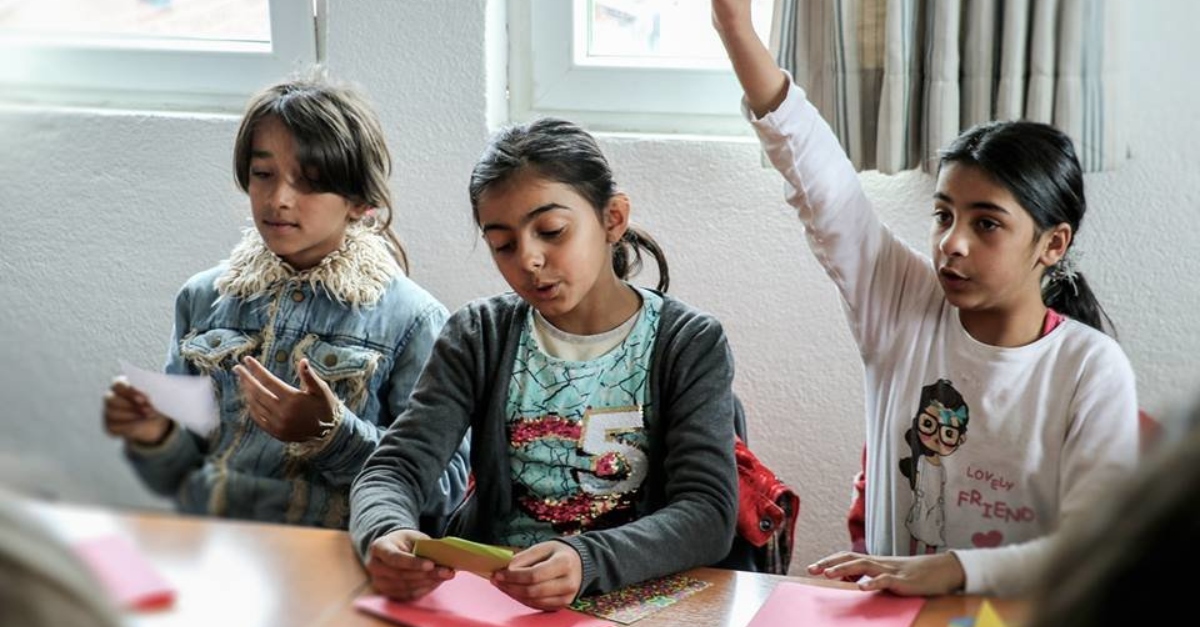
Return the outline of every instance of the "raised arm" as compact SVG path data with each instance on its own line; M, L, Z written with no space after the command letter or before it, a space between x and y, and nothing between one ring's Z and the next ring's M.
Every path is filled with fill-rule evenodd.
M745 104L752 125L768 158L787 182L786 198L803 222L809 245L845 299L851 329L864 354L869 357L880 347L889 346L900 323L897 314L913 309L900 301L929 300L938 286L927 259L891 234L875 214L856 171L836 135L804 93L777 64L752 27L749 0L712 0L712 19L745 93Z
M789 81L755 31L751 19L751 0L712 0L712 18L713 24L724 45L738 79L745 93L748 105L756 117L760 118L773 111L782 103L787 93Z

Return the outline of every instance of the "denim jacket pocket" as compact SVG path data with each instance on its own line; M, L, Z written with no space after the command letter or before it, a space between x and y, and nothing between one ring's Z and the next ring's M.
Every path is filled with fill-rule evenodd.
M244 356L258 347L259 340L240 331L229 329L214 329L200 333L192 333L182 339L180 350L182 356L204 374L213 375L220 371L229 370Z
M365 347L338 345L320 339L311 333L295 346L295 356L297 360L302 357L307 358L314 374L326 382L342 402L357 414L361 414L366 403L368 391L375 386L371 385L383 355L379 352Z

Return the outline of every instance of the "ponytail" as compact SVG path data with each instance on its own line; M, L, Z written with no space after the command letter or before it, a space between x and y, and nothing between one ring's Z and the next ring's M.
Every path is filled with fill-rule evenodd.
M1068 317L1084 323L1115 338L1117 334L1114 324L1099 302L1082 273L1073 270L1068 273L1059 271L1059 263L1047 271L1043 282L1042 297L1046 306Z
M641 250L645 250L655 259L658 275L657 290L664 293L668 291L670 281L668 264L664 252L657 242L646 231L633 226L629 226L620 240L614 245L612 260L614 271L618 278L625 280L639 273L642 267L642 257Z

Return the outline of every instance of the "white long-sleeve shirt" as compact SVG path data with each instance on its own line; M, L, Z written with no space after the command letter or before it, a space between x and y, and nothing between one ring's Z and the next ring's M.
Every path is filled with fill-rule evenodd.
M771 161L787 180L787 199L803 220L809 245L838 288L865 367L867 463L866 546L873 555L900 555L953 549L965 570L967 593L1021 594L1048 555L1051 534L1071 516L1086 514L1089 503L1112 488L1137 462L1137 406L1134 374L1125 354L1113 339L1080 322L1068 319L1034 343L1012 349L987 345L972 338L961 325L958 309L946 301L930 258L902 243L878 218L838 140L799 87L792 85L780 108L758 120L745 110ZM958 446L947 455L921 456L916 421L929 406L939 431ZM943 395L935 402L922 402L922 390L943 379L961 398ZM940 524L945 546L927 545L931 524Z

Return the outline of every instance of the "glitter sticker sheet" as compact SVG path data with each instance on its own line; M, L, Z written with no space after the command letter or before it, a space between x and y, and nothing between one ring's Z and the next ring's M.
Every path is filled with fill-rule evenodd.
M677 602L710 586L709 582L681 575L673 575L633 585L601 595L581 598L571 605L571 609L627 625L672 605Z

